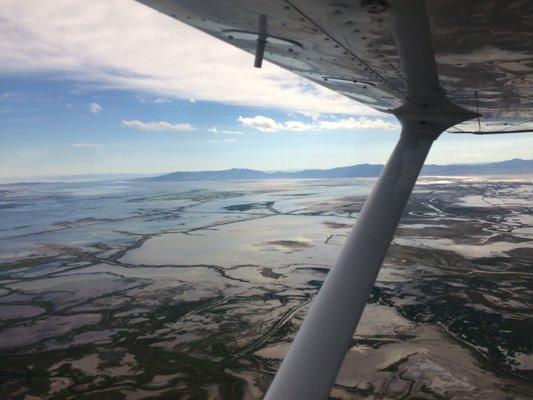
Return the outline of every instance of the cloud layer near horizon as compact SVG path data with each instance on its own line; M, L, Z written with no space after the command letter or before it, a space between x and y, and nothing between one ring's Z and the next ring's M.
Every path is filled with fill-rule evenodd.
M399 130L399 125L384 120L380 118L367 118L363 117L355 118L351 117L347 118L328 120L323 120L315 119L311 124L296 120L289 120L282 123L268 117L260 115L252 117L245 117L239 116L238 121L244 126L253 128L263 132L273 133L280 131L294 131L298 132L302 131L323 130L367 130L371 129L392 130Z
M167 98L191 99L252 106L257 106L310 113L378 114L374 110L307 81L270 63L265 63L262 69L252 68L253 59L251 55L176 21L132 0L94 0L89 3L78 0L55 0L45 4L37 0L3 0L0 10L0 53L0 74L42 73L89 83L101 87L138 90Z

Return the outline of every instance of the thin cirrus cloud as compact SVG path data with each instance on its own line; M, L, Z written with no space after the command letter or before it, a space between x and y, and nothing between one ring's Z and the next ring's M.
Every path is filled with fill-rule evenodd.
M122 122L124 126L135 129L143 131L166 132L179 132L194 131L195 129L191 124L187 123L180 123L176 124L165 121L155 121L145 122L138 120L124 120Z
M352 100L303 79L268 62L259 70L252 67L253 57L247 53L153 10L135 1L113 0L91 0L91 12L87 12L87 3L80 0L55 0L44 5L38 0L4 0L0 9L0 54L0 74L18 74L37 73L84 82L98 88L129 89L168 99L211 101L229 104L265 107L309 113L334 113L370 115L378 112Z
M316 120L311 123L305 123L301 121L293 120L286 121L282 123L268 117L259 115L252 117L244 117L240 116L238 120L243 126L253 128L262 132L274 133L280 131L300 131L323 130L367 130L371 129L392 130L400 129L398 125L384 120L380 118L371 118L361 117L355 118L351 117L331 120Z

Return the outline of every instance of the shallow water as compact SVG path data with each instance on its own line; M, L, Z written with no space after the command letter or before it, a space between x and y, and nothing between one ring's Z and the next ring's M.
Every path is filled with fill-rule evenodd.
M36 394L46 398L61 392L64 398L99 395L144 397L229 396L237 392L248 398L261 397L356 219L374 179L335 179L214 182L154 183L135 181L76 183L11 184L0 186L0 360L0 376L9 377L0 387L6 398ZM334 390L334 396L345 399L387 395L390 399L427 396L427 389L444 398L468 399L474 389L486 399L531 398L531 335L533 228L530 196L533 183L527 179L499 180L483 178L423 178L415 190L376 284Z

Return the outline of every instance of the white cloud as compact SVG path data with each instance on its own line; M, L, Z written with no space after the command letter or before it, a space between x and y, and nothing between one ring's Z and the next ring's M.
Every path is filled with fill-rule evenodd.
M172 103L172 100L166 97L158 97L152 102L159 104L168 103Z
M245 117L239 116L238 121L242 123L245 127L251 127L263 132L275 132L281 129L282 125L276 122L274 119L259 115L254 117Z
M47 73L53 78L59 76L85 82L93 87L131 89L151 95L193 101L212 101L230 104L247 105L316 113L373 114L377 112L354 101L305 80L266 61L261 69L253 68L253 56L155 11L135 1L113 0L93 0L87 13L87 3L80 0L55 0L44 5L41 0L2 0L0 11L0 55L0 74Z
M263 132L276 132L281 130L286 131L302 131L314 129L314 126L300 121L293 120L287 121L284 123L280 123L271 118L260 115L252 117L244 117L240 116L237 120L247 127L251 127Z
M93 102L88 105L88 107L93 114L97 114L102 111L102 107L97 103Z
M80 148L100 148L104 146L101 144L83 143L76 143L71 145L73 146L71 147Z
M299 113L315 121L319 119L322 115L320 112L316 111L299 111Z
M165 121L155 121L145 122L138 120L124 120L122 122L124 126L131 128L146 131L169 132L173 132L192 131L196 129L190 124L188 123L183 123L175 124Z
M384 130L398 130L400 125L386 121L380 118L369 118L361 117L357 118L349 117L350 118L338 119L333 121L329 121L325 120L318 121L318 129L328 129L351 130L383 129Z
M217 140L219 139L209 140L209 143L234 143L236 140L232 138L228 138L230 139Z
M291 121L286 121L283 125L283 130L296 131L304 131L314 129L313 125L304 123L304 122L293 120L289 120Z
M367 118L363 117L355 118L351 117L342 119L326 120L319 120L309 124L301 121L293 120L285 121L284 123L278 122L271 118L260 115L252 117L244 117L240 116L238 119L244 126L254 128L263 132L291 131L332 130L366 130L370 129L391 130L395 130L399 129L399 125L380 118Z
M241 131L231 130L219 129L216 127L210 127L212 128L208 128L207 131L213 133L218 134L218 133L234 135L241 135L242 133Z

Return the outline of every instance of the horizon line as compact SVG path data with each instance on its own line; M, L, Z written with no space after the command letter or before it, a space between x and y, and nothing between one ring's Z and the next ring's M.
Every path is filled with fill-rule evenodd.
M15 183L32 183L27 179L40 179L44 180L49 179L71 179L87 177L120 175L124 176L139 177L160 176L175 173L191 173L214 172L220 172L234 170L246 170L270 173L295 173L304 171L321 170L330 170L340 168L345 168L365 165L374 166L385 166L381 163L360 163L326 168L297 168L274 170L268 170L243 167L233 167L222 169L211 170L207 169L199 170L174 170L165 172L163 171L150 173L146 172L90 172L86 173L65 175L61 174L31 175L25 176L15 176L11 177L5 176L0 176L0 184ZM533 159L515 158L497 161L489 161L466 163L452 163L440 164L434 163L428 164L424 164L424 167L431 166L449 166L466 165L471 166L497 163L501 163L518 160L521 161L533 161Z

